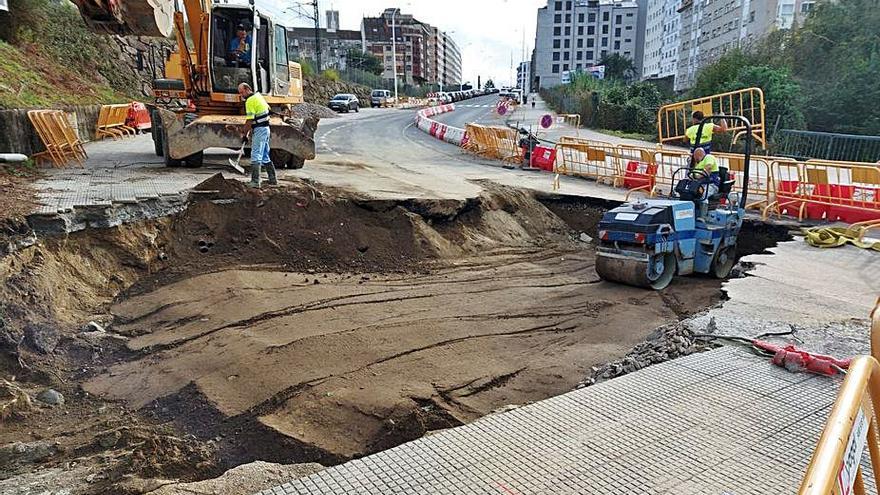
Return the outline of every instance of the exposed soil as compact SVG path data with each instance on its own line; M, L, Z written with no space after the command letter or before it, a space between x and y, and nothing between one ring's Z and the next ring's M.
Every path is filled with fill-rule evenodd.
M25 220L25 216L30 213L37 204L36 195L30 184L39 175L39 171L33 167L14 164L0 164L0 256L15 248L9 244L15 244L16 240L29 234L30 230Z
M224 469L255 460L284 463L316 461L326 465L386 449L431 431L465 423L506 405L527 403L572 390L593 366L619 358L658 327L716 303L722 296L718 280L682 276L661 294L599 281L593 269L594 247L574 240L598 221L601 206L546 207L526 192L485 183L482 197L466 201L372 201L300 181L286 182L283 188L258 192L216 177L201 185L190 208L174 218L48 241L0 260L5 317L0 324L0 371L32 395L50 385L67 396L64 406L42 407L11 417L0 431L0 444L53 439L59 446L37 463L0 472L0 479L35 469L68 469L72 460L95 476L74 493L137 492L127 477L197 480L219 475ZM82 327L91 320L109 331Z

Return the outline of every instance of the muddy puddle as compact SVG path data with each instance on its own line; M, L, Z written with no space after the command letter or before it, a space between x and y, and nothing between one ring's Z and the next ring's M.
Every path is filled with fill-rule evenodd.
M74 422L53 414L54 435L65 435L65 449L42 460L44 469L76 458L83 445L100 446L87 452L93 456L115 451L116 443L100 449L106 430L133 425L181 438L197 452L191 474L181 476L178 462L168 475L189 480L214 476L231 467L256 460L284 463L318 462L328 465L380 451L434 431L466 423L508 405L522 405L572 390L592 367L619 358L654 329L717 303L723 297L720 281L701 277L678 278L663 294L602 282L594 272L594 245L580 240L582 231L592 235L606 205L564 200L537 200L529 193L485 183L482 197L465 201L372 201L298 181L261 195L217 178L204 183L186 211L173 218L47 244L39 255L23 253L6 269L13 288L30 296L30 306L6 305L12 321L51 323L59 330L56 345L48 355L29 354L32 387L54 384L70 395L68 406L87 421ZM128 476L162 477L162 452L150 452L155 459L149 472L128 466L129 473L108 475L106 468L90 486L99 493ZM0 438L0 443L35 441L32 432L46 417L37 412L17 420ZM106 336L86 343L80 327L91 320L105 326ZM759 233L749 250L763 249L773 236ZM37 469L39 462L4 474ZM2 366L13 372L17 363L7 359ZM53 377L48 368L65 378L61 386Z

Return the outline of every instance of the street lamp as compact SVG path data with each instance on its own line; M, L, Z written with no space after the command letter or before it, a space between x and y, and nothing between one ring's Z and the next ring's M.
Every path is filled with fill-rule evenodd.
M395 16L399 9L394 9L391 16L392 24L392 60L394 79L394 84L395 102L399 101L398 100L398 75L397 71L396 48L396 27Z

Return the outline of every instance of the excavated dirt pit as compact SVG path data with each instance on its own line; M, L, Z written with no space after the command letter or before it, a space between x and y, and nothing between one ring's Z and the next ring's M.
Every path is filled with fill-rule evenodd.
M105 312L109 330L121 344L103 345L97 354L58 348L69 364L69 379L88 394L83 400L119 405L148 426L161 425L200 444L211 443L217 456L195 478L255 459L286 463L316 461L327 465L379 451L437 430L466 423L506 405L520 405L572 390L593 366L621 357L654 329L715 304L723 297L720 281L702 277L681 277L661 293L602 282L594 272L594 245L578 241L581 231L592 235L605 206L567 201L538 201L529 193L486 183L482 197L467 201L371 201L297 182L259 194L236 183L214 178L203 184L189 208L175 218L84 241L85 233L44 249L39 265L19 263L19 273L38 278L84 278L61 291L48 285L30 289L34 304L53 302L55 314L30 314L30 319L54 318L80 325L92 314ZM83 275L88 269L111 270L94 281ZM61 275L46 271L73 263Z

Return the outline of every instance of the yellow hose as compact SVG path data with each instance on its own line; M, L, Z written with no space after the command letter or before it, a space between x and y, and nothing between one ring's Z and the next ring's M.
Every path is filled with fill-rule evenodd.
M859 240L859 232L850 228L840 227L814 227L802 229L806 242L812 246L822 248L828 248L839 247L847 244L851 244L863 249L871 249L880 252L880 242L864 242Z

